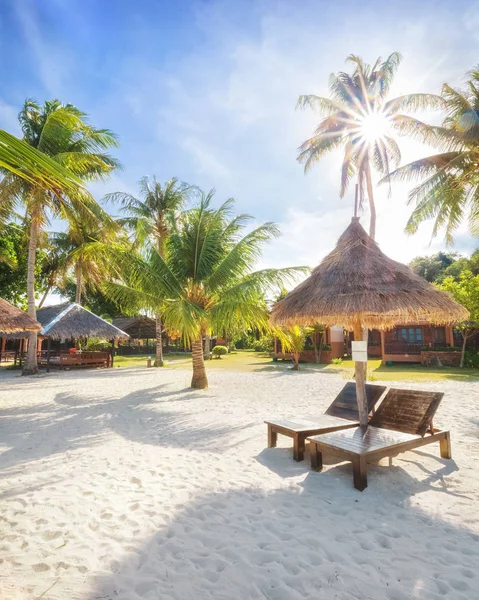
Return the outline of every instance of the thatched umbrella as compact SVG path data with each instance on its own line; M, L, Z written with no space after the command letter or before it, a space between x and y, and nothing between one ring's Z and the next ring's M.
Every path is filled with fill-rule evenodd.
M439 290L412 272L410 268L387 257L361 226L357 217L353 217L352 222L340 237L334 250L312 271L311 275L274 306L271 321L276 325L307 325L318 323L331 326L340 325L353 331L356 340L362 340L362 328L386 330L399 323L425 321L436 324L451 324L468 318L468 311L453 300L450 295ZM367 406L365 394L363 363L356 362L355 369L360 425L367 425Z
M0 332L8 334L24 331L33 331L41 329L41 324L30 317L27 313L12 305L0 297Z

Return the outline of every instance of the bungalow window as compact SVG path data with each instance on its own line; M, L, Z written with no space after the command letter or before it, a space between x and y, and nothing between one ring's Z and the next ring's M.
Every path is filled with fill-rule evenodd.
M423 332L421 328L408 327L410 328L398 328L393 330L393 335L392 337L394 341L399 341L404 343L408 343L423 344Z

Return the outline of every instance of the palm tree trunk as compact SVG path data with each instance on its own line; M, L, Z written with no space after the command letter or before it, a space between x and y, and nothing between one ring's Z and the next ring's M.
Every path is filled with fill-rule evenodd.
M370 168L369 159L366 159L366 165L365 172L370 212L370 222L369 235L375 240L376 226L376 209L374 199L373 189L372 184L371 169Z
M204 361L203 352L202 335L200 334L199 338L194 341L192 345L192 352L193 374L190 387L198 389L206 389L208 385Z
M162 324L161 315L157 313L155 318L156 332L156 354L154 363L154 367L160 367L164 366L163 354L162 347Z
M293 353L294 361L293 370L299 370L299 364L300 354L299 352L295 352Z
M75 265L76 277L76 285L75 302L80 305L81 305L82 288L82 278L81 265L80 261L77 261Z
M38 306L39 310L43 305L52 287L49 283L42 297Z
M204 360L206 360L210 358L211 344L211 339L210 337L207 333L205 336L204 353L203 351Z
M30 235L28 252L27 271L27 286L28 308L28 313L30 317L36 320L35 293L35 267L38 233L39 225L33 216L30 228ZM37 350L38 337L36 330L29 333L26 359L22 371L22 375L30 375L38 373Z

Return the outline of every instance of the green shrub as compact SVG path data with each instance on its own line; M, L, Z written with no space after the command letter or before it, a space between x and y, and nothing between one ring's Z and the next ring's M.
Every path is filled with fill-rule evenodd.
M216 345L212 350L212 354L218 359L219 359L224 355L228 354L228 348L224 346L220 345Z
M465 355L464 366L470 368L479 368L479 351L470 350L465 352Z
M335 358L330 362L335 365L341 365L343 361L343 359L341 358Z
M266 335L257 340L253 343L253 349L257 352L272 352L274 347L274 343L273 336Z
M107 340L100 338L89 338L85 344L82 349L89 351L103 351L111 349L111 344Z

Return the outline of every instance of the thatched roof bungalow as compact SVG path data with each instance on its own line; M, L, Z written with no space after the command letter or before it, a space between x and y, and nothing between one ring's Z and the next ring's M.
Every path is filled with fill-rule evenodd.
M97 337L109 340L114 339L128 339L129 335L117 327L102 318L76 303L72 302L67 302L62 304L43 308L37 311L37 318L42 326L39 336L56 340L65 339L73 339Z
M41 328L41 324L30 317L27 313L12 305L0 297L0 332L4 332L7 334L40 330Z
M156 339L156 324L155 319L142 315L132 317L117 317L112 320L113 325L125 332L133 339Z
M118 339L128 339L130 335L112 324L78 304L73 302L66 302L61 304L42 308L37 310L38 330L39 338L58 340L80 339L96 337L109 340ZM27 337L26 333L22 331L7 334L0 325L0 336L17 339Z

